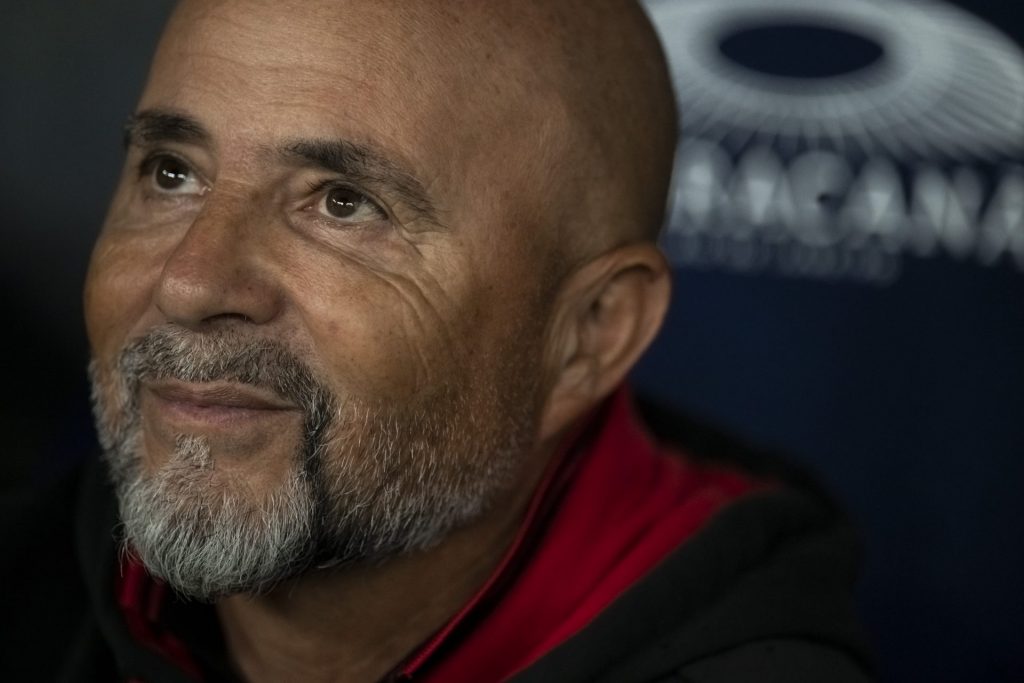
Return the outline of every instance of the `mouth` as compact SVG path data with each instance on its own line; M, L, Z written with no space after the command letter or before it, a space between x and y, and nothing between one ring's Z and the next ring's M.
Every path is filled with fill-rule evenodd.
M299 407L284 400L271 392L249 385L224 381L197 383L190 383L173 380L162 380L143 384L142 389L144 402L148 397L161 416L173 422L212 426L226 426L236 423L247 423L289 413L299 412Z

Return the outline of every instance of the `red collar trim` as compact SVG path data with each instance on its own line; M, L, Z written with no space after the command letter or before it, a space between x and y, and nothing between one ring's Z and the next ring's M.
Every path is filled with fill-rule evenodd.
M735 471L699 466L681 454L657 447L634 413L629 392L622 388L596 412L586 427L567 440L532 499L520 530L495 572L462 609L399 668L399 678L435 683L470 683L506 680L584 628L604 609L692 535L724 505L760 485Z
M195 681L204 681L202 670L192 656L184 642L161 625L160 617L167 591L166 584L149 573L137 558L126 552L121 558L120 568L115 587L117 602L130 634L137 642L161 655Z
M589 440L593 428L599 422L598 417L604 410L596 412L564 440L548 467L528 505L523 521L510 546L496 568L482 586L458 612L436 633L428 640L400 667L399 676L410 679L425 667L438 651L452 639L453 634L482 603L497 596L506 580L511 579L516 564L525 558L525 546L538 535L539 530L555 508L560 495L569 484L580 462L580 458L574 457Z

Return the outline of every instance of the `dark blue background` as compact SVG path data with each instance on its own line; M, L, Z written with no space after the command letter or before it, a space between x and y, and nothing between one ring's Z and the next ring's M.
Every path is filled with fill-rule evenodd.
M676 292L666 329L634 375L639 385L681 407L809 463L829 484L863 529L868 551L860 596L864 617L875 638L885 681L1024 681L1024 494L1024 275L1007 265L989 269L945 259L905 260L902 279L888 287L690 271L677 272ZM39 0L3 10L0 28L0 219L3 229L0 268L4 315L4 385L0 423L9 445L1 474L4 482L49 470L93 447L83 368L87 357L78 298L86 260L120 164L119 124L132 109L167 2ZM1017 3L992 1L966 5L1021 41L1023 25L1010 15Z

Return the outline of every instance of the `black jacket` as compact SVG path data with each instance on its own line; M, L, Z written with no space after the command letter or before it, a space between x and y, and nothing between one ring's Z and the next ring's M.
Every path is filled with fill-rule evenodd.
M799 683L817 681L841 683L868 680L868 658L850 596L858 557L856 536L829 502L804 483L748 496L724 509L705 527L611 605L585 629L514 679L522 683L673 681L699 683L746 681ZM102 466L94 462L40 492L5 496L0 503L0 538L6 559L0 568L0 606L3 616L0 680L82 682L139 680L148 683L185 683L188 679L155 654L137 645L128 632L113 598L116 509ZM772 470L772 459L761 458L695 425L653 411L653 426L668 426L668 437L705 456L742 461L749 470ZM196 624L215 624L210 607L190 605ZM791 480L800 479L777 469L771 473Z

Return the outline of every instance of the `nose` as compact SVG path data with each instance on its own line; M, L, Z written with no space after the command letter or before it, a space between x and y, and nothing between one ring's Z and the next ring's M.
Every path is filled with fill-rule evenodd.
M259 240L259 231L252 223L254 216L238 207L231 200L218 202L211 196L164 263L155 294L155 304L166 320L193 329L200 329L216 320L236 319L255 324L265 324L273 320L279 312L281 296L266 265Z

